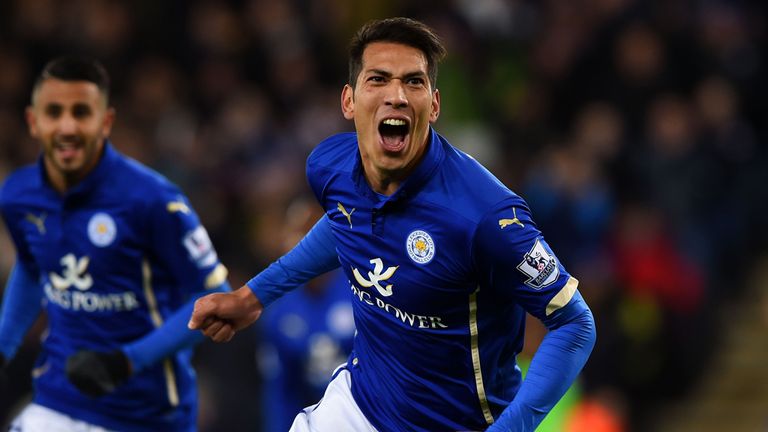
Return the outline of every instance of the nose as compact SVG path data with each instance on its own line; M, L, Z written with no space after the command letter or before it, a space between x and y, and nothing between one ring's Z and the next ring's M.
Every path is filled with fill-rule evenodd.
M406 93L404 87L404 83L399 79L392 79L387 89L387 95L386 93L385 103L394 107L395 108L400 108L408 106L408 101Z
M58 126L58 130L59 134L64 135L72 135L76 133L78 126L77 121L72 115L67 113L62 115L59 119Z

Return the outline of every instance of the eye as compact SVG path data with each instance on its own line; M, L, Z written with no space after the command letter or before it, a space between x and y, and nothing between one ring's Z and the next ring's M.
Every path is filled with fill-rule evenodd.
M406 80L407 84L413 86L422 86L426 83L425 82L424 78L420 77L411 77Z
M90 106L83 104L76 104L73 108L73 109L72 113L75 118L85 118L91 115L92 111Z
M47 117L54 118L58 118L62 113L62 108L60 105L56 105L52 104L53 105L47 105L44 112Z
M375 75L373 76L368 77L367 81L370 82L377 83L381 83L385 82L385 78L383 76Z

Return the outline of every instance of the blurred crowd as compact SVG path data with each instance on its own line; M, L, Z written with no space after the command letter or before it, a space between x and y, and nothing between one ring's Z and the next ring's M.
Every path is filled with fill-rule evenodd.
M347 76L346 47L353 32L368 19L402 15L421 19L438 31L450 52L437 77L443 106L436 130L475 157L531 205L533 216L567 269L581 280L580 289L596 315L598 344L578 383L583 413L595 406L623 430L651 430L656 411L669 401L684 398L716 352L723 324L722 305L737 301L747 276L768 243L768 202L766 12L765 2L742 0L453 0L449 1L261 0L199 1L11 0L0 3L0 179L17 166L34 161L40 147L28 136L23 115L34 77L50 57L65 53L84 53L101 59L113 77L111 100L119 115L111 138L118 149L164 173L187 193L209 231L235 287L241 285L279 255L292 240L291 203L308 194L303 163L314 145L328 135L354 128L341 117L339 95ZM201 431L263 429L257 348L259 328L253 328L226 345L201 344L197 357L201 391ZM0 396L0 424L28 386L16 378L11 392ZM0 275L4 281L15 255L5 232L0 233ZM14 367L21 368L37 345L31 336Z

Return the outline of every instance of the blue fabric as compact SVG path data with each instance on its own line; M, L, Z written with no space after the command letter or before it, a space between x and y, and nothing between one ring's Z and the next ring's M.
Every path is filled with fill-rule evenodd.
M351 350L355 330L352 309L349 299L349 284L343 272L335 270L289 293L266 309L257 322L259 329L259 368L263 376L262 397L263 419L263 431L288 431L297 413L306 407L318 402L323 396L327 385L336 367L344 362Z
M0 351L8 362L13 358L25 335L42 310L42 290L33 273L23 263L17 262L14 266L6 283L0 315Z
M247 283L265 305L318 274L340 265L348 280L357 332L348 362L354 400L369 421L379 430L433 431L438 430L483 430L500 418L497 428L532 430L572 383L594 344L594 327L589 309L577 291L578 281L568 273L540 232L525 201L498 181L490 172L433 131L423 160L392 195L383 197L370 188L363 172L356 133L334 134L316 147L307 161L307 178L326 215L296 248ZM524 383L515 359L522 349L526 312L538 318L551 330L529 371L531 378ZM558 371L548 378L549 369Z
M486 430L489 432L517 432L534 431L544 418L565 393L586 362L595 343L596 335L594 320L590 309L583 309L581 313L569 321L549 331L540 345L531 363L525 379L514 399L495 422ZM583 301L578 291L567 308L573 308Z
M34 402L96 425L115 430L189 430L195 428L197 391L192 363L192 344L199 338L191 337L180 314L188 318L192 299L213 289L225 289L226 273L206 232L184 194L162 175L120 153L107 141L97 166L82 181L62 194L53 189L48 182L42 155L37 163L20 168L6 178L0 190L0 209L17 252L17 261L35 275L38 299L44 298L49 328L36 364L43 372L34 378ZM66 378L65 365L68 357L79 350L109 352L127 347L138 371L112 393L100 398L90 398L79 392ZM168 361L157 361L165 355ZM137 353L145 347L149 352Z
M197 298L212 292L223 292L232 290L230 285L226 282L217 288L198 294L168 317L162 326L138 340L124 346L123 351L131 362L132 373L137 373L180 350L193 345L203 340L205 336L200 332L190 330L187 325Z
M327 215L324 215L292 250L247 282L249 286L265 308L287 292L292 290L315 277L339 267L339 263L335 247L335 241L329 223Z
M355 133L333 135L318 145L307 160L307 176L314 193L328 216L341 266L349 278L357 334L349 361L352 380L352 395L364 414L378 430L434 431L439 430L484 430L508 407L522 387L522 376L514 358L522 350L526 312L553 328L577 318L588 308L581 300L569 303L579 283L569 274L540 232L525 201L506 187L475 160L454 147L432 129L424 157L395 192L383 199L369 185L364 174ZM573 359L567 356L557 360L568 370ZM560 385L567 389L574 378L568 375ZM560 397L551 392L552 404ZM574 337L567 331L562 337Z

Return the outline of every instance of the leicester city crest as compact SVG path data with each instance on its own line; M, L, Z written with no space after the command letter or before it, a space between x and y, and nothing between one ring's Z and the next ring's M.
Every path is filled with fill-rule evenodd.
M116 225L114 220L108 213L95 213L90 219L88 225L88 237L93 244L99 247L105 247L111 244L114 240L116 236Z
M559 269L557 261L554 256L542 242L538 238L530 251L525 254L522 262L518 264L517 268L529 278L524 282L530 287L538 290L551 284L557 280L559 273Z
M421 230L412 231L407 238L406 247L409 257L415 262L419 264L425 264L431 261L435 254L435 247L434 242L430 235L425 231Z

